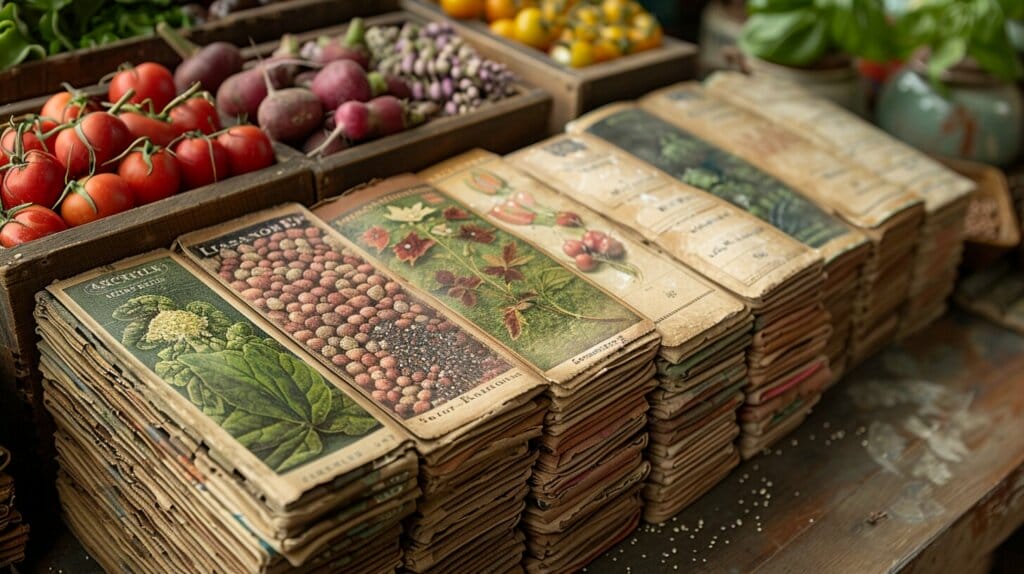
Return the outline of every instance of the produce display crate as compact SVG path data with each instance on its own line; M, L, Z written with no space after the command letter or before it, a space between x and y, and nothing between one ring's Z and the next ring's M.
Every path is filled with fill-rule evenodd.
M548 131L552 134L561 132L566 122L598 107L618 100L635 99L655 89L694 78L697 70L697 45L666 36L661 47L632 54L609 61L577 69L558 64L545 53L525 45L493 34L484 22L451 19L444 14L436 3L428 0L400 0L404 9L430 19L445 19L451 22L465 39L475 45L482 55L504 63L524 81L548 91L553 96L553 106Z
M526 85L516 85L517 94L499 101L486 104L468 114L437 118L409 130L380 139L358 144L342 152L327 156L313 163L319 199L336 196L355 186L371 180L423 169L450 157L477 147L504 154L536 142L544 136L552 104L551 96L544 90ZM365 25L400 25L406 22L426 23L432 19L404 11L398 11L365 19ZM249 65L258 57L268 57L277 46L277 42L270 41L242 51ZM296 34L301 43L322 35L340 36L346 29L345 24ZM480 41L465 35L466 41L484 55L485 47ZM297 157L302 155L300 151L288 148Z
M166 65L174 65L180 60L176 53L158 36L145 36L126 39L98 47L57 54L42 60L33 60L11 69L0 71L0 103L7 103L55 92L65 82L77 87L93 84L124 62L154 61ZM365 16L395 10L399 0L290 0L237 12L220 19L200 25L183 32L188 39L199 44L225 41L240 45L248 45L251 41L260 42L276 38L285 33L299 32L324 23L343 22L357 16Z

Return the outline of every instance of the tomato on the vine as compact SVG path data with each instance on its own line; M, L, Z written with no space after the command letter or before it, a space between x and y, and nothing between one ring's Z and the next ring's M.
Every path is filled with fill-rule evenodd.
M21 149L18 148L18 129L13 127L5 129L0 137L0 167L7 165L11 159L19 156L23 156L30 150L47 151L45 144L41 141L33 131L23 131L21 135Z
M54 144L54 154L67 170L70 177L78 177L89 172L92 166L97 171L111 171L114 166L104 165L125 151L132 141L132 137L125 123L115 116L107 112L94 112L87 114L73 125L59 133Z
M145 137L158 146L167 146L179 135L172 123L157 116L141 111L129 110L120 112L117 117L124 123L133 139Z
M231 177L229 155L222 145L217 140L202 135L185 138L177 143L173 150L181 170L183 184L183 190L189 190Z
M177 160L165 150L147 144L127 154L119 165L118 174L128 186L132 194L135 206L143 205L169 197L177 193L181 186L181 174Z
M115 174L104 173L86 177L78 181L70 183L71 188L61 204L60 215L69 226L77 226L130 209L134 206L131 190L123 178Z
M169 113L170 121L179 135L187 132L198 131L208 135L220 131L221 127L220 119L215 105L203 97L193 97L172 108Z
M77 118L84 113L96 110L96 106L86 94L63 91L51 96L45 103L39 114L44 118L60 124L69 122Z
M241 125L232 127L218 136L217 140L227 152L231 173L237 175L262 169L273 164L275 160L274 151L269 137L259 127L252 125Z
M20 205L32 203L49 208L54 206L63 191L65 173L64 169L54 156L44 151L31 150L9 167L4 175L0 192L3 208L8 210Z
M37 205L29 205L11 211L6 219L0 221L0 245L6 248L10 248L67 229L67 226L60 216L50 209Z
M117 102L130 90L134 90L134 95L130 97L129 102L135 104L143 105L146 100L151 101L151 111L160 112L177 95L172 73L165 66L152 62L147 62L139 65L121 70L112 78L108 91L108 101Z

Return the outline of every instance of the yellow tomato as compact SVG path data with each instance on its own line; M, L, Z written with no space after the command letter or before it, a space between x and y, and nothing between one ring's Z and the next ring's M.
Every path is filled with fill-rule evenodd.
M545 26L540 9L535 8L527 8L520 11L515 18L515 38L520 42L533 47L541 49L545 48L549 41L548 31Z
M500 20L514 18L518 10L516 4L516 0L485 0L485 14L488 22L494 22Z
M598 28L595 26L590 26L581 24L577 24L574 30L574 39L578 39L592 42L597 39L599 35Z
M577 68L587 66L594 62L594 49L591 43L584 41L578 40L571 43L569 47L570 53L570 66Z
M443 11L448 15L454 18L463 19L472 19L479 18L483 12L484 8L484 0L440 0L440 5Z
M491 31L497 35L506 38L516 40L516 30L515 21L510 18L494 20L490 25Z
M620 43L627 39L627 30L622 26L605 26L600 29L600 36L602 39L617 43Z
M609 40L602 38L595 42L593 46L593 54L595 62L602 62L614 59L620 57L623 53L618 44Z
M663 38L663 32L659 24L655 24L653 29L645 28L631 28L628 33L632 51L638 52L655 48L661 45Z
M591 26L597 25L601 19L601 15L596 7L587 5L581 6L574 11L572 16L578 21L583 24Z
M609 23L619 23L625 21L629 11L629 6L625 0L603 0L601 7L605 21Z

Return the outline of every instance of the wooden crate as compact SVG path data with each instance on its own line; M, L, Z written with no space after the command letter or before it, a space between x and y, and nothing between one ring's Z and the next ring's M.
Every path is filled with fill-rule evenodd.
M554 99L548 131L553 134L561 132L566 122L598 107L616 101L637 98L655 89L696 77L697 51L696 45L666 36L661 47L578 69L570 68L559 64L542 52L514 41L494 35L483 21L452 20L444 15L436 3L428 0L401 0L402 8L430 19L447 19L484 56L504 63L526 82L549 92Z
M7 103L56 92L64 82L77 87L93 84L125 62L154 61L171 67L180 61L178 55L159 37L150 36L126 39L99 47L57 54L42 60L28 61L17 67L0 72L0 103ZM187 38L202 45L216 41L226 41L240 45L248 45L250 41L261 42L277 38L286 33L294 33L327 23L343 22L357 16L366 16L396 9L398 0L289 0L238 12L221 19L203 24L184 32Z
M404 132L354 146L347 150L326 157L312 163L319 199L336 196L355 186L371 180L423 169L452 156L477 147L504 154L536 142L544 136L551 108L551 96L540 88L518 85L516 95L484 106L465 115L438 118ZM408 12L394 12L368 18L365 25L399 25L410 21L424 24L430 19ZM242 51L248 60L268 56L277 46L277 42L267 42ZM325 34L335 36L344 33L346 26L342 25L302 33L295 36L302 42ZM467 41L483 53L483 45L467 37ZM297 158L302 152L291 150Z

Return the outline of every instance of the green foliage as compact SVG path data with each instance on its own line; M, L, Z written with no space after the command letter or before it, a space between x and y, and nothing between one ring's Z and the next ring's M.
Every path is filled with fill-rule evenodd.
M25 0L6 2L0 1L0 69L6 69L20 64L31 56L42 58L48 55L105 44L130 37L152 34L157 23L165 22L174 27L189 26L189 21L181 7L168 0Z
M235 322L213 304L195 300L180 308L169 297L146 295L131 299L113 311L112 318L128 323L122 333L122 344L140 351L155 351L154 371L276 472L284 472L344 445L354 437L363 436L378 426L378 422L351 399L324 380L318 372L287 351L272 339L261 337L250 323L243 321Z
M930 47L929 74L934 82L947 70L967 57L971 57L985 70L1001 80L1011 81L1021 76L1022 68L1006 31L1007 18L1024 18L1024 0L920 0L898 17L887 14L883 0L753 0L748 3L749 18L743 29L740 45L747 53L768 61L794 67L811 66L828 54L841 53L868 60L882 62L905 58L921 47Z

